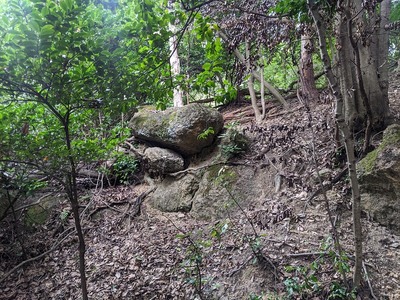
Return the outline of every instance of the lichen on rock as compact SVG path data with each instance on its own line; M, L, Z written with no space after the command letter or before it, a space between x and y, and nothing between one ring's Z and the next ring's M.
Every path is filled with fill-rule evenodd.
M191 104L177 108L170 108L164 111L146 110L142 110L135 114L129 123L135 137L140 140L145 141L157 146L174 150L184 156L189 156L200 152L206 147L210 146L223 128L223 117L217 110L198 104ZM214 129L205 138L198 138L204 131L210 128Z
M358 164L357 171L360 184L361 202L363 209L369 212L372 217L381 224L387 226L391 229L400 232L400 139L400 125L395 124L388 127L384 132L382 141L379 147L370 153L362 160Z

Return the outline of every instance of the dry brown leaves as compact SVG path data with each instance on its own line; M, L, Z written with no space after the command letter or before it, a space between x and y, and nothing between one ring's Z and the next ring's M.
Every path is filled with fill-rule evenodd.
M244 210L254 224L259 236L261 251L277 269L278 278L274 278L271 265L259 265L254 259L249 242L254 240L254 234L247 218L241 213L227 215L227 219L209 222L195 220L188 214L177 213L163 214L150 207L145 200L139 215L133 214L133 202L150 187L146 186L110 188L93 194L85 205L89 205L83 217L83 224L87 245L86 266L90 299L198 299L192 282L198 278L194 267L193 248L187 236L201 249L200 266L204 298L223 299L248 299L250 295L281 295L285 292L284 280L291 275L284 270L285 265L297 266L310 264L316 257L311 254L319 253L331 234L324 204L320 196L306 206L306 198L319 184L315 179L314 150L320 168L328 169L326 180L330 180L338 170L332 162L334 143L332 136L331 105L322 103L313 107L311 124L307 114L298 103L293 103L286 114L281 114L272 107L269 113L270 118L262 125L244 124L243 128L248 136L254 137L251 152L240 158L242 163L246 163L279 173L283 180L281 189L276 193L272 192L255 203L249 203ZM62 245L43 259L26 266L10 276L0 287L0 299L80 299L77 244L76 236L71 235ZM400 238L367 218L363 218L365 233L365 259L375 294L384 299L395 299L400 292ZM351 255L353 247L350 201L344 181L334 185L328 194L336 220L343 248ZM54 241L53 230L60 221L58 216L39 231L25 236L32 257L49 249ZM6 243L12 237L2 230L0 246L1 251L0 276L21 260L14 256ZM324 267L320 279L328 285L337 275L332 268ZM225 224L227 230L217 238L214 231ZM64 229L72 225L71 217L64 225ZM312 136L310 128L314 129L314 143Z

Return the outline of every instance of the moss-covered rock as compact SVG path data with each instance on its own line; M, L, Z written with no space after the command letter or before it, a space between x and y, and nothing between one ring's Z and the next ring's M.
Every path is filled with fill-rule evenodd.
M129 123L135 137L161 147L171 149L185 156L200 153L202 149L211 145L223 127L223 117L217 110L198 104L192 104L177 108L171 108L164 111L148 110L149 109L142 110L135 114Z
M150 203L151 201L152 206L164 212L188 212L191 210L193 202L193 198L199 187L199 181L197 177L190 174L178 180L172 177L168 177L164 178L163 182L159 185L154 193L151 197Z
M144 155L148 167L148 171L151 173L159 174L159 175L177 172L183 170L185 162L182 156L172 150L158 147L150 147L145 150Z
M34 205L27 209L24 219L25 224L29 227L31 227L45 224L50 214L50 210L45 208L42 206L38 205Z
M263 172L255 172L254 168L247 166L238 166L217 165L207 168L199 184L199 188L193 198L193 203L191 213L195 218L210 220L225 217L234 211L239 211L237 203L243 207L247 207L248 204L254 202L262 195L264 188L268 187L272 188L273 182L271 175Z
M360 183L361 201L363 209L369 212L372 217L381 224L387 226L396 231L400 232L400 125L395 124L388 127L384 132L382 141L379 147L370 153L362 160L358 163L357 170Z
M239 210L237 203L244 207L262 197L263 191L272 190L274 182L273 176L264 170L257 172L253 167L247 166L230 166L218 163L204 168L200 168L180 178L176 178L167 176L150 197L150 202L153 207L165 212L189 212L194 218L205 220L212 220L227 216L231 213Z
M382 141L378 148L370 152L364 159L359 162L358 169L359 175L374 173L377 163L383 163L380 161L382 157L386 157L389 153L388 152L388 148L400 148L400 125L394 124L387 128L384 132ZM388 162L391 164L392 161Z

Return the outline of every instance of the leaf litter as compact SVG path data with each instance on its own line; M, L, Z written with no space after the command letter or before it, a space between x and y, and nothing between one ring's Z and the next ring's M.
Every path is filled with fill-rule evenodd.
M313 158L316 154L320 171L324 171L324 184L330 187L328 193L343 248L351 256L353 245L349 186L344 179L329 185L342 168L335 147L331 100L328 93L322 94L320 102L312 107L312 121L297 100L291 101L286 113L277 109L276 105L270 104L267 120L260 124L254 124L248 117L243 119L231 112L240 110L247 111L249 104L235 103L223 109L224 115L240 123L239 128L252 139L250 151L234 160L268 170L273 169L277 172L276 181L281 182L277 190L244 207L246 214L258 232L258 239L255 238L248 220L240 211L228 213L226 219L209 221L196 220L188 213L163 213L154 209L144 199L139 212L134 207L135 199L151 188L145 184L135 186L108 188L92 194L89 200L81 205L89 207L83 219L86 242L86 267L90 299L201 299L196 292L196 281L201 277L202 299L248 299L252 295L264 295L264 299L283 296L286 291L284 281L292 275L284 267L298 267L310 264L318 259L324 245L328 243L331 232L321 195L317 194L311 200L310 195L319 188ZM0 299L80 299L77 238L71 233L60 246L41 259L26 265L9 276L0 286ZM363 218L365 262L374 293L381 299L400 299L400 237L376 223L365 214ZM47 224L24 236L30 258L51 248L54 240L62 231L58 230L60 220L56 212ZM16 255L15 243L10 243L10 227L3 226L0 231L0 278L23 259ZM391 107L396 117L400 115L400 84L398 79L391 87ZM325 264L319 278L326 286L337 277L335 270ZM254 243L270 263L258 264L254 253ZM61 226L64 231L74 226L70 216ZM364 286L364 298L369 299L368 287ZM316 137L312 146L311 127Z

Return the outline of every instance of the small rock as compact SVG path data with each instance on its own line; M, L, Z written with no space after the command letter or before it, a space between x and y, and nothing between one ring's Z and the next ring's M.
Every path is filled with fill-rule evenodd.
M175 152L171 150L157 147L151 147L146 149L144 153L144 157L147 162L149 168L151 172L159 174L165 174L172 173L180 171L184 169L184 160L182 156Z

